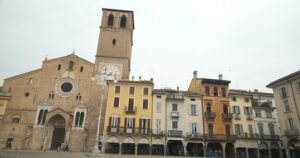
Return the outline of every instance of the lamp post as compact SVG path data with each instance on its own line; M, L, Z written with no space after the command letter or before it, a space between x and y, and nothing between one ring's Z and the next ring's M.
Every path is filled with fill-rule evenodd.
M103 78L103 82L101 92L101 98L99 108L98 121L97 126L97 130L96 134L94 148L93 146L92 153L95 154L100 154L98 145L99 145L100 140L99 139L101 118L103 102L104 92L104 87L108 78L112 77L114 78L114 82L118 81L117 80L116 74L114 73L107 73L107 71L99 73L94 73L92 78L91 78L94 82L95 78L95 75L98 74L102 76Z

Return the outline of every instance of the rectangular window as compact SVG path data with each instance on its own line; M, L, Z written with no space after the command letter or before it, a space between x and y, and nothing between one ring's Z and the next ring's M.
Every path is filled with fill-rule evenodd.
M244 107L244 114L247 115L252 115L251 109L252 111L251 107Z
M159 95L157 95L156 98L161 98L161 96Z
M114 127L118 127L118 121L119 121L118 117L112 117L111 120L111 126Z
M285 87L283 87L279 89L280 94L281 98L285 98L289 96L288 95L287 88Z
M257 118L261 118L261 111L257 110L256 109L255 114Z
M287 121L287 123L288 129L293 130L295 130L294 122L292 118L288 118Z
M196 105L192 104L191 106L190 104L191 112L190 114L192 115L196 115Z
M238 106L233 106L233 113L236 114L240 114L240 107Z
M253 129L252 125L248 125L250 135L251 134L253 134Z
M156 119L156 132L158 135L161 131L161 120L160 119Z
M242 124L235 124L234 127L235 127L235 131L236 135L243 135L244 133L243 134L243 129Z
M290 112L290 109L288 100L287 99L283 101L283 111L286 112Z
M272 118L272 112L270 111L266 111L266 117L268 118Z
M115 97L114 100L114 107L119 107L119 97Z
M115 86L115 94L120 94L120 88L122 87L118 86Z
M132 128L133 126L133 118L127 118L126 127Z
M197 134L198 132L197 127L197 123L193 123L191 124L192 126L192 134Z
M300 93L300 82L299 80L296 84L296 87L297 93Z
M178 108L177 110L177 104L172 104L172 110L173 112L177 112Z
M157 102L156 107L156 112L161 112L161 102Z
M149 88L144 88L143 94L146 95L148 95Z
M135 92L135 87L130 87L129 94L134 94Z
M148 99L144 99L143 102L143 109L148 109Z
M233 101L236 101L236 97L231 97L232 102Z
M245 102L249 102L249 98L244 98Z
M173 130L177 130L178 126L178 122L176 121L172 121L172 128Z

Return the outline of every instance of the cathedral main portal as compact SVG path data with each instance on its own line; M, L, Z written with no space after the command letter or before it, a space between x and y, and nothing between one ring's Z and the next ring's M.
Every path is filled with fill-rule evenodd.
M54 116L51 120L51 123L53 120L53 124L52 124L54 129L53 132L51 144L51 150L56 150L63 145L65 138L65 132L66 134L65 127L65 121L63 117L59 115Z

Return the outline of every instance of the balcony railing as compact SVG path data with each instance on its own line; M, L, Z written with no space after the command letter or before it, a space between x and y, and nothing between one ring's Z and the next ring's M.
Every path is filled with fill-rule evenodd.
M231 113L222 113L222 116L224 120L229 120L233 118L233 114Z
M149 128L141 128L125 127L116 127L108 126L107 131L107 132L113 134L111 133L126 134L142 134L140 135L147 134L145 135L150 134L152 133L152 130Z
M206 112L205 115L207 119L214 119L216 116L216 112Z
M258 139L267 140L279 140L279 136L277 135L257 135L258 137Z
M238 120L241 119L240 114L233 114L234 119Z
M204 138L204 135L199 133L192 132L188 132L187 134L187 138Z
M119 127L109 126L107 128L107 132L110 133L119 133L119 129L121 129Z
M182 136L182 130L168 130L168 135L173 136Z
M296 129L292 130L286 130L284 131L285 135L290 137L293 136L298 136L299 134L298 130Z
M205 134L205 138L209 140L235 140L236 138L236 136L234 135L218 134Z
M171 117L178 118L179 116L179 112L171 112Z
M247 120L253 120L253 115L251 115L247 114L246 117Z
M126 113L136 113L136 109L138 109L134 106L126 106L125 109Z
M249 133L244 133L246 134L237 134L234 136L238 139L257 139L258 137L258 135L253 133L247 134Z
M152 131L152 135L157 136L164 136L164 132L159 130L160 131L154 130Z

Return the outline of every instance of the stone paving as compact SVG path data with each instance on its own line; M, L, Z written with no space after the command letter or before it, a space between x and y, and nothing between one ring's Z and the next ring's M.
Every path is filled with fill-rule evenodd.
M75 152L66 152L48 151L42 152L44 151L33 151L29 150L21 151L12 151L6 150L8 151L0 151L0 158L95 158L99 157L104 158L132 158L130 157L139 158L144 158L146 157L151 158L149 157L158 158L182 158L185 156L163 156L143 155L117 155L107 154L93 155L89 153ZM194 158L196 157L191 157Z

